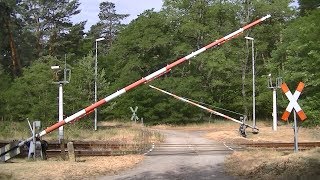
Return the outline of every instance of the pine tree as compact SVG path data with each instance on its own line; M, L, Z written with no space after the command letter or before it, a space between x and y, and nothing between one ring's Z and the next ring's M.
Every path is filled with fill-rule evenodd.
M16 16L15 10L16 4L17 3L9 0L5 0L7 1L1 1L0 4L0 27L3 39L1 42L8 45L10 53L10 56L12 68L12 74L15 76L20 76L22 72L22 68L17 49L16 41L14 32L16 27L15 26ZM8 47L2 46L4 49L2 50L4 50Z
M98 15L100 20L98 23L92 26L89 32L89 37L93 37L95 39L102 37L106 39L105 40L104 43L100 43L102 44L100 50L101 54L107 54L116 37L120 31L124 26L121 21L130 15L126 14L119 14L116 12L115 5L114 3L106 1L107 2L101 2L99 6L100 10L99 15Z

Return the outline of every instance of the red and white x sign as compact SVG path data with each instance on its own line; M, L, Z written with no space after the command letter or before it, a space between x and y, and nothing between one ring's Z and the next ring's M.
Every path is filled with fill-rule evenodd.
M305 114L301 108L297 101L304 87L304 83L302 82L300 82L293 96L289 89L286 83L282 83L281 88L289 100L290 102L287 107L285 112L283 113L282 118L283 120L287 121L290 114L293 108L294 108L298 115L302 121L306 119L307 118Z

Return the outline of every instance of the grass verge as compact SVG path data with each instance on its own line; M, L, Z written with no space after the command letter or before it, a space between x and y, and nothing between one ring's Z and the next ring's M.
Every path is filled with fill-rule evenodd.
M231 155L226 158L225 165L225 169L228 173L241 179L259 179L263 180L272 179L288 179L293 180L316 179L320 179L320 173L319 169L320 165L320 148L316 148L311 150L295 153L282 152L270 150L262 150L264 149L256 150L239 152L235 152Z
M113 174L125 169L129 168L134 166L143 160L143 155L125 155L127 156L99 157L82 157L76 162L61 161L60 159L52 158L46 161L28 161L21 159L15 159L10 163L0 164L0 179L32 179L36 180L47 179L95 179L95 177L104 175L109 174Z
M46 161L37 160L35 161L24 159L13 158L9 163L0 164L0 179L64 179L93 179L96 177L108 174L112 174L134 166L143 160L143 155L125 155L123 156L110 156L88 157L77 157L77 162L62 161L60 158L50 158ZM110 141L118 143L129 143L133 144L137 143L155 143L163 141L164 137L157 131L152 131L138 124L130 123L108 122L100 122L97 130L83 128L75 124L71 124L65 127L64 132L65 140L85 140L92 141L97 140L106 141ZM7 129L4 131L0 131L0 140L20 140L25 139L31 136L27 124L14 122L0 122L0 128ZM54 132L43 137L46 140L57 140L57 132Z
M160 142L164 140L160 133L156 131L152 131L146 128L140 124L131 123L131 122L126 123L113 121L115 122L100 122L98 125L98 130L94 132L93 128L82 128L78 123L66 125L64 128L64 137L65 141L72 140L95 141L93 140L109 141L113 141L119 143L145 143L146 141L149 143L156 142ZM29 138L31 135L27 122L6 122L0 121L0 129L3 129L0 132L0 140L21 140ZM58 131L53 131L53 132L43 137L44 140L58 140Z

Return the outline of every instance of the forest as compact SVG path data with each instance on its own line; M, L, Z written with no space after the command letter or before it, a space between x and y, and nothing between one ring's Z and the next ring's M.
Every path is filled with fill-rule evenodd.
M320 124L320 75L318 71L320 66L320 2L316 0L240 0L164 0L162 9L158 13L151 9L144 12L128 24L121 22L130 15L116 13L116 4L106 1L100 3L99 21L85 32L86 19L79 23L73 23L70 18L80 13L79 0L0 0L0 122L19 122L28 119L39 120L49 125L58 120L58 85L54 83L54 72L49 68L54 65L67 66L72 74L69 84L64 85L64 116L69 116L94 103L94 75L96 39L102 37L106 39L98 42L98 75L97 80L98 100L142 78L172 62L191 53L213 41L220 38L261 17L270 14L271 18L247 31L231 41L210 50L173 69L167 74L149 83L155 86L183 97L195 100L208 107L236 118L241 114L252 117L252 42L244 38L247 36L254 38L256 118L262 121L272 121L272 89L268 88L269 73L274 83L277 77L281 77L283 82L287 83L293 94L300 80L306 84L298 102L308 117L301 125L306 126L315 126ZM106 104L98 109L98 121L115 120L129 121L132 114L130 107L138 106L138 116L148 124L184 124L214 120L220 118L151 89L147 85L143 85ZM289 101L279 88L277 94L278 107L277 114L279 120ZM92 127L93 113L79 122Z

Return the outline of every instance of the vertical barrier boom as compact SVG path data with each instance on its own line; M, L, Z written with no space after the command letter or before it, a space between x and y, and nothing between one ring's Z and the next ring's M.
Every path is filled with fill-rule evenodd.
M81 118L87 115L92 112L96 108L97 108L106 103L132 89L140 85L151 81L156 78L157 78L170 71L174 67L209 49L220 45L238 36L246 30L254 26L271 17L271 15L267 15L263 17L249 24L248 24L234 32L211 43L184 57L179 59L168 65L133 83L114 93L87 107L59 122L49 127L37 134L38 137L41 137L51 132L64 125L73 121ZM20 142L18 146L21 146L27 142L32 140L32 137L22 142Z

